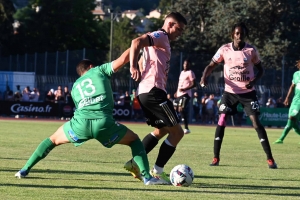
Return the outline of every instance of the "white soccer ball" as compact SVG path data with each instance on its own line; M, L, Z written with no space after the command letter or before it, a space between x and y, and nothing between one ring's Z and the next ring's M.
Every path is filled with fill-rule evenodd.
M187 187L191 185L193 181L194 177L194 174L191 168L188 166L184 164L181 164L176 166L171 170L170 175L170 180L173 185L179 187Z

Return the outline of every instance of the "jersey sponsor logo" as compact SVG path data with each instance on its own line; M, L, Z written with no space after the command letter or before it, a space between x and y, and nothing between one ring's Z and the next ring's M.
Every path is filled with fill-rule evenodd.
M85 98L80 101L78 105L78 109L82 108L83 107L98 103L101 101L103 101L104 97L105 96L101 95L99 96L94 98L90 97Z
M239 81L243 82L250 81L250 77L246 76L251 73L250 72L245 70L248 67L244 66L234 66L229 69L229 80L235 81Z
M154 32L153 35L155 38L159 38L160 36L159 32Z
M50 105L44 106L34 106L31 104L28 106L23 106L20 104L14 104L11 106L11 110L13 113L26 112L34 112L43 113L47 112L46 113L51 111L52 107Z

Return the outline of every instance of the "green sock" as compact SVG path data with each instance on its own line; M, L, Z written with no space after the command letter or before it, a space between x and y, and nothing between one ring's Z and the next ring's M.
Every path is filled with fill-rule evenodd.
M46 138L46 139L42 141L36 149L28 160L25 165L22 169L22 170L26 170L27 172L37 163L48 155L48 154L55 146L50 139L51 138Z
M282 133L282 134L279 139L283 141L289 132L292 128L292 120L288 119L287 124L284 129Z
M148 179L148 178L152 177L151 176L149 172L149 163L147 155L145 151L144 145L142 143L140 139L138 139L131 143L130 146L132 151L132 155L134 160L137 164L140 170L142 176Z

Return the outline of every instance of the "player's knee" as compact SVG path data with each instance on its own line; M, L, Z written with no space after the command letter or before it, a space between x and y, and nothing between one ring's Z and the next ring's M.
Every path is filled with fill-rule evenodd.
M226 114L222 113L222 115L221 113L218 121L218 125L221 126L226 126Z

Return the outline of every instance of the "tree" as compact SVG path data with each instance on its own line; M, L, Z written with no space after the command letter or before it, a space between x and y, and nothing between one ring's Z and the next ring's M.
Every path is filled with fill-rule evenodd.
M134 27L131 22L130 19L126 18L123 18L119 19L119 22L114 22L113 44L112 60L116 59L119 56L127 49L130 48L131 42L134 38L138 36L136 32ZM127 66L124 66L121 71L114 76L123 77L129 77L129 73L128 72L129 68L128 64Z
M19 53L27 52L27 53L51 51L62 51L75 49L90 48L103 49L108 47L104 40L107 38L107 31L101 30L101 27L98 22L94 20L94 17L91 11L95 8L94 0L32 0L27 6L17 11L17 13L13 16L20 21L21 25L19 29L23 39L22 43L23 47Z
M286 27L283 17L285 13L290 11L287 7L285 1L279 0L267 1L269 0L256 1L246 0L242 3L237 0L229 0L221 1L217 0L212 2L192 0L189 1L179 0L174 5L176 9L186 15L189 21L189 25L184 35L181 39L176 48L186 49L188 51L213 53L223 44L231 41L230 36L231 28L233 24L241 21L245 22L250 30L250 35L249 42L258 48L263 59L265 67L281 67L280 60L291 42L283 34Z
M13 27L12 25L14 21L13 16L13 15L15 12L15 10L11 1L6 1L0 0L0 44L0 55L3 54L8 54L9 50L8 45L9 47L10 42L11 42L14 35Z

